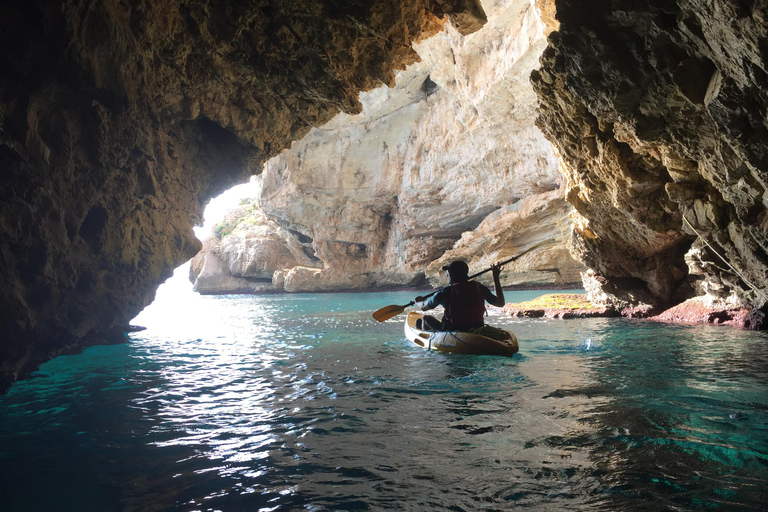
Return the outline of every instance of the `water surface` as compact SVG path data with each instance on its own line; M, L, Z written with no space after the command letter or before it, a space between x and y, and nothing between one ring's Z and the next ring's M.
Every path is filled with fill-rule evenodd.
M157 302L136 320L149 329L132 335L129 344L90 348L81 354L56 358L0 399L0 502L4 511L303 510L588 510L762 510L768 498L768 335L706 326L674 326L626 319L558 320L521 320L493 317L491 322L514 330L522 348L516 357L456 356L428 352L404 340L401 316L379 325L369 314L384 305L408 303L413 293L204 297L161 290ZM527 300L543 292L506 292L508 302Z

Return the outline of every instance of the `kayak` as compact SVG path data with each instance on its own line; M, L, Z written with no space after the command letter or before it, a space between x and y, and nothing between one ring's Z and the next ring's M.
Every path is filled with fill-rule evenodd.
M481 334L473 332L452 331L444 332L425 331L416 328L416 321L424 316L422 312L410 311L407 315L404 327L406 337L411 341L420 346L429 350L451 353L511 356L518 352L519 348L517 339L512 332L501 330L496 330L505 339L497 339Z

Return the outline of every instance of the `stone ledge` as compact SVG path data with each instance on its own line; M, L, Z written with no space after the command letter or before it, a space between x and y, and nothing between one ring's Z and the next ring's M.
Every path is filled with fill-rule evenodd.
M545 294L533 300L519 303L510 303L503 306L504 311L514 317L547 318L558 318L563 319L597 317L612 317L619 316L618 312L609 307L597 307L588 302L586 294Z
M754 330L760 329L764 321L765 315L761 310L730 304L723 301L712 300L703 296L690 299L667 310L658 315L650 318L653 320L663 322L726 325L739 328Z

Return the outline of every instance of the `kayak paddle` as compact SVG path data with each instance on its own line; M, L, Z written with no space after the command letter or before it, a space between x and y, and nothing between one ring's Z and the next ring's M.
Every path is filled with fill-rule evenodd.
M383 322L393 317L398 315L403 312L406 308L415 304L416 303L412 301L407 304L402 306L396 305L390 305L380 309L373 313L373 317L379 322Z
M416 304L412 301L407 304L402 306L398 305L390 305L382 308L374 312L372 316L379 322L383 322L402 313L406 308ZM498 265L502 266L511 262L519 258L530 251L544 244L540 243L524 251L516 256L502 262ZM469 276L468 280L486 273L492 269L487 269ZM437 290L423 297L426 299L441 290Z

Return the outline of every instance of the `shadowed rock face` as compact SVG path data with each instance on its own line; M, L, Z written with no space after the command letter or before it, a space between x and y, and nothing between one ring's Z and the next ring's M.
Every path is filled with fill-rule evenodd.
M265 1L136 1L56 2L12 0L4 3L0 26L0 244L0 392L20 375L55 355L119 337L123 325L152 300L156 286L201 247L191 231L208 199L260 169L261 163L340 111L359 112L358 92L393 80L393 72L416 60L411 43L439 31L447 15L466 34L484 24L484 13L475 0L369 1L301 1L277 3Z
M768 77L765 57L768 53L768 3L730 0L691 0L686 2L557 0L556 5L560 31L552 34L541 60L542 68L531 76L540 102L539 126L558 149L566 164L567 197L578 212L573 252L594 270L591 294L619 307L629 306L653 309L704 293L762 308L768 299L768 144Z

